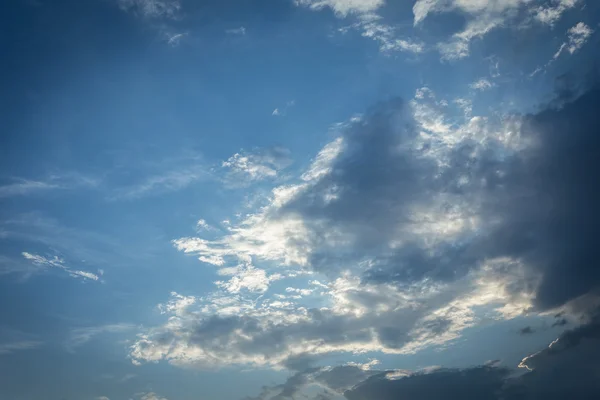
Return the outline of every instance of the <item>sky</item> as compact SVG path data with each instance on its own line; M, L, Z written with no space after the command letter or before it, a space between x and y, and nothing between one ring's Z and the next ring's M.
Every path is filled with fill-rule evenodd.
M596 399L600 390L600 270L598 255L600 183L600 2L589 0L6 0L0 5L0 254L0 400L431 400L473 398L488 400Z

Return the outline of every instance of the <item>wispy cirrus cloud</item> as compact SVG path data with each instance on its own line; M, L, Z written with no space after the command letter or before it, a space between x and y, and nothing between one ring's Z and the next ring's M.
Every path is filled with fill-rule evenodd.
M448 40L444 40L438 43L437 47L443 59L448 60L455 60L467 57L470 53L470 45L473 40L486 36L489 32L508 25L510 21L518 20L523 21L523 10L526 15L525 19L529 20L531 15L537 21L551 26L560 19L563 14L574 7L579 2L575 0L558 0L549 5L540 5L532 0L501 0L492 2L463 0L417 0L413 7L414 25L418 26L424 24L428 16L435 13L442 13L459 12L467 16L465 27L451 36Z
M95 337L99 335L110 333L120 333L132 330L135 326L131 324L122 323L120 324L110 324L98 326L75 328L70 331L68 339L65 342L65 346L69 352L74 352L76 348L84 345Z
M148 196L158 195L184 189L197 182L210 179L212 176L209 170L203 165L196 164L172 168L165 171L152 174L141 180L141 182L115 189L113 194L109 198L113 200L130 200L137 199Z
M36 338L34 335L28 334L21 331L2 327L0 325L0 356L12 354L17 352L29 350L37 348L43 345L44 343Z
M22 252L22 256L27 260L37 266L48 268L54 268L59 269L64 271L74 278L80 278L84 280L92 280L97 281L101 278L99 275L89 272L81 270L72 269L66 266L64 260L56 256L51 257L51 258L27 252Z
M307 7L313 10L320 10L326 8L331 9L338 18L355 18L356 22L339 30L344 33L351 29L359 31L363 37L369 38L377 42L382 53L399 52L405 52L414 54L418 54L425 51L425 45L421 42L411 38L399 35L395 27L384 22L379 12L386 4L385 0L295 0L296 5Z
M15 341L17 342L5 343L0 343L0 356L14 353L20 351L29 350L37 348L41 346L44 342L36 341Z
M589 26L582 22L580 22L567 30L567 41L563 42L559 48L552 57L545 65L537 67L529 76L531 78L540 73L544 72L565 53L572 55L578 52L587 42L594 32Z
M59 190L64 190L94 188L100 184L100 180L75 173L64 173L62 174L53 174L42 180L35 180L20 178L16 178L10 179L8 183L0 185L0 198L34 195Z

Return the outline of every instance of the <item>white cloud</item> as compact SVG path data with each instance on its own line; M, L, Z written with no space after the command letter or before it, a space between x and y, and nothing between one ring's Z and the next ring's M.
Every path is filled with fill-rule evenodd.
M142 400L168 400L167 398L160 396L157 394L153 392L146 392L148 393L143 393L139 394L139 399Z
M382 22L380 16L373 14L369 14L359 17L360 21L351 26L362 31L362 36L373 39L379 43L381 51L385 53L388 52L399 51L417 54L425 52L425 46L423 43L407 38L402 39L397 37L397 34L395 28Z
M22 256L27 260L28 260L35 265L45 267L57 268L62 270L66 272L71 276L77 278L79 277L84 279L88 279L96 281L99 280L99 276L95 274L89 272L78 270L74 270L69 268L64 264L64 260L56 256L49 258L42 256L26 252L22 252Z
M199 219L196 224L196 227L198 231L214 231L217 229L216 228L209 224L203 219Z
M484 78L482 78L478 80L469 85L470 87L471 88L475 90L484 91L494 87L494 84L488 80Z
M494 1L480 0L417 0L413 7L414 21L415 26L424 23L427 16L433 13L445 13L459 11L467 16L467 22L463 30L454 34L451 38L438 44L438 48L443 59L452 60L463 58L469 55L471 40L484 37L489 32L506 24L517 16L519 10L534 3L534 0L498 0ZM534 12L539 14L541 19L550 19L553 17L544 17L544 9L536 7ZM564 6L567 7L570 0L563 0ZM547 12L551 14L552 10Z
M104 396L100 396L95 398L97 399L95 400L110 400L108 397Z
M502 25L506 18L493 13L481 15L475 17L467 23L463 31L454 34L449 41L438 44L438 49L443 59L448 60L453 60L463 58L470 54L470 44L473 39L481 38L494 29Z
M568 41L563 43L559 49L553 57L554 60L561 56L565 50L572 54L573 54L582 48L594 32L589 26L582 22L578 23L567 31Z
M157 18L161 17L168 18L177 18L178 15L181 9L181 4L179 0L117 0L119 7L125 11L132 12L141 16L151 18Z
M351 29L355 29L361 32L362 36L375 40L379 44L381 52L385 53L398 51L416 54L422 53L426 50L424 44L409 38L399 38L394 27L383 22L381 16L376 12L387 3L383 0L295 0L295 3L300 6L305 6L315 10L320 10L326 7L331 8L339 18L345 18L351 16L358 18L357 22L347 27L340 29L340 32L344 33ZM273 115L278 115L282 111L276 108Z
M551 59L543 66L538 66L534 71L529 74L529 78L532 78L538 74L544 72L557 60L566 52L573 54L581 49L594 32L591 28L581 21L567 31L567 41L563 42Z
M227 34L238 35L242 36L246 35L246 29L244 26L240 26L242 27L231 29L229 29L225 31Z
M253 181L258 181L276 178L279 172L291 164L290 154L289 150L282 148L273 148L271 149L258 150L252 153L242 151L233 155L227 160L222 163L222 167L227 170L229 183L239 185L243 185Z
M165 34L166 36L167 44L168 44L173 47L174 47L178 46L183 38L189 34L185 33L178 33L176 34Z
M458 10L471 15L500 15L505 12L519 7L532 2L535 0L498 0L494 1L482 0L417 0L413 7L414 23L416 25L424 21L427 16L432 13L437 13L448 12Z
M363 284L357 276L345 275L328 284L326 290L317 297L322 307L310 308L294 299L271 300L224 295L209 296L187 304L185 314L174 306L168 313L168 323L140 334L130 353L134 363L165 360L182 367L217 368L233 365L249 365L280 368L290 359L307 354L315 356L341 352L348 353L380 352L390 354L404 354L413 353L425 347L442 345L459 337L464 329L474 325L482 316L475 311L483 305L494 305L489 318L510 319L529 309L531 296L512 295L515 285L527 285L517 264L499 260L471 274L455 286L436 285L423 282L401 289L389 284ZM304 289L287 288L286 293L304 292ZM315 293L310 289L311 297L315 301ZM376 362L362 366L367 369ZM173 301L180 302L180 298L175 297Z
M295 100L291 100L287 102L286 102L285 106L280 108L280 107L274 109L271 115L274 116L278 117L287 115L288 111L290 108L295 106Z
M237 267L219 269L219 275L232 276L228 281L218 281L214 283L219 287L230 293L238 293L244 289L249 291L262 293L267 291L271 282L280 279L283 277L279 274L268 275L265 270L257 268L249 264L244 265L240 265Z
M385 4L385 0L295 0L296 4L318 10L327 7L331 8L336 14L342 17L345 17L350 14L363 14L372 13L376 11Z
M533 14L535 19L541 23L553 26L562 16L566 11L576 6L579 2L579 0L554 0L551 5L540 6L531 10Z

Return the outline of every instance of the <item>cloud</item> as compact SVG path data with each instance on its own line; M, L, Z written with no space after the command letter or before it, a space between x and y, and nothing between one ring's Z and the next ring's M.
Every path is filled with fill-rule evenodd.
M529 335L535 333L535 328L534 330L531 326L527 326L525 327L520 329L519 332L520 335Z
M567 31L568 41L563 43L559 49L552 58L555 60L559 57L567 50L570 54L573 54L582 48L594 32L591 28L584 23L580 22L574 26Z
M443 60L453 60L463 58L469 55L471 41L483 37L493 30L506 25L511 21L517 18L522 19L524 9L527 15L532 15L535 20L545 24L552 25L560 18L563 13L577 5L577 0L556 0L553 5L543 6L538 5L532 0L503 0L491 1L469 0L417 0L413 7L414 21L415 26L422 25L428 16L435 13L459 12L467 17L465 26L461 31L454 33L450 39L437 44Z
M510 10L532 2L532 0L498 0L493 2L477 0L417 0L413 7L414 20L414 24L417 25L423 22L429 14L436 13L448 12L457 10L473 16L481 16L500 15Z
M380 372L360 382L357 379L343 395L349 400L365 400L375 398L383 400L416 398L426 400L454 398L502 399L506 400L529 399L561 399L566 398L593 399L600 388L597 377L600 330L597 322L591 322L571 331L567 331L545 349L525 358L519 366L528 370L523 374L515 374L514 370L494 364L464 369L449 369L439 368L434 370L413 372L403 371L399 378L392 378L390 371Z
M340 32L345 33L350 29L354 29L360 31L362 36L368 38L372 39L379 43L381 52L385 53L398 51L416 54L423 53L426 49L423 43L407 37L399 38L394 27L383 22L383 18L377 12L387 3L383 0L295 0L295 4L299 6L305 6L315 10L320 10L326 7L331 8L337 17L342 18L353 17L358 21L351 25L340 29ZM275 111L280 112L277 108Z
M100 279L103 274L102 270L118 267L124 267L136 263L143 263L152 257L152 251L148 252L147 243L143 246L138 246L139 242L131 238L125 244L111 236L65 226L50 218L45 217L38 213L34 212L25 214L18 214L9 219L0 222L0 239L16 240L22 242L32 243L35 248L49 248L54 253L64 254L68 260L79 260L80 263L98 268L96 274ZM35 273L39 273L48 269L48 265L41 263L36 264L18 253L18 257L0 257L1 271L20 274L25 278Z
M173 47L174 47L178 46L183 38L189 34L187 33L183 33L171 34L165 33L166 40L169 45Z
M579 0L555 0L552 5L540 6L531 10L536 20L543 24L554 25L562 16L566 11L576 6L579 2Z
M296 105L294 100L289 100L285 105L285 107L279 108L279 107L274 109L271 115L276 117L283 116L287 115L288 110L292 107Z
M484 78L482 78L478 80L469 85L471 89L482 91L484 91L494 87L494 84L488 80Z
M177 18L181 8L181 4L179 0L117 0L119 6L122 10L133 13L140 16L148 18L168 18L172 19Z
M149 392L145 393L142 393L137 396L139 396L139 400L168 400L167 398L160 396L157 394L153 392Z
M258 181L276 178L279 172L291 164L290 152L286 149L278 147L267 149L261 149L251 153L242 151L233 155L227 160L222 163L222 167L227 171L227 180L234 185L243 185L249 181Z
M59 184L38 181L22 180L18 182L6 185L0 186L0 197L8 197L31 194L37 192L44 191L61 188Z
M97 400L110 400L108 397L104 396L100 396L95 399Z
M141 182L124 188L117 189L111 199L115 200L126 199L136 199L148 196L171 192L183 189L199 181L206 180L211 176L207 168L201 165L192 165L190 166L184 166L163 172L151 175Z
M251 265L248 264L230 268L224 268L218 271L220 275L233 276L227 281L218 281L214 283L219 287L230 293L238 293L244 289L253 292L265 292L269 287L270 283L281 278L280 274L267 275L266 271L255 267Z
M49 258L42 256L26 252L22 252L22 256L33 264L37 266L45 267L56 268L60 269L68 273L71 277L87 279L97 281L99 280L99 276L95 274L86 271L70 269L64 264L64 260L56 256Z
M238 35L242 36L246 35L246 28L243 26L239 27L240 28L227 29L225 32L228 34L234 35Z
M26 340L24 341L19 341L8 343L0 343L0 355L7 355L16 352L20 351L33 349L41 346L43 343L39 341Z
M231 274L238 279L219 282L214 294L197 299L184 313L170 312L166 323L143 331L129 353L136 363L164 360L183 367L217 368L230 365L251 365L278 368L335 353L363 353L410 354L427 347L445 346L483 318L506 320L527 313L540 313L563 308L594 290L600 283L600 276L594 267L595 249L591 228L598 225L597 163L592 150L598 147L596 107L600 92L593 90L572 102L531 115L514 115L497 119L474 116L458 124L443 114L449 103L427 88L420 88L411 101L395 100L379 104L360 118L339 125L339 136L326 145L300 177L274 188L258 211L241 217L216 238L186 237L173 241L176 248L217 266L223 275ZM272 275L287 277L307 270L320 275L279 294L265 283ZM312 290L310 298L296 297L295 290Z
M216 228L209 224L203 219L199 219L196 224L196 227L198 231L214 231L218 228Z
M76 348L85 344L91 340L96 336L107 333L116 333L125 332L134 328L134 326L130 324L110 324L98 326L77 328L71 330L68 338L65 344L66 348L72 353Z
M327 7L332 9L335 13L341 17L345 17L351 14L363 14L372 13L376 11L385 4L385 0L295 0L296 5L305 6L317 10Z
M13 183L4 184L0 186L0 198L6 198L8 197L34 195L55 190L66 190L80 188L89 188L97 186L100 182L96 179L73 173L66 174L55 174L51 175L45 180L32 180L19 178L13 179Z

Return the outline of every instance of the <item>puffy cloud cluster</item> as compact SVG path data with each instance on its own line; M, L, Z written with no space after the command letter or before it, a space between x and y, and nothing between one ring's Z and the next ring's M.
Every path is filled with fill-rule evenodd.
M496 121L476 116L458 124L441 113L449 105L429 90L421 89L410 103L398 100L382 104L342 127L342 135L324 147L297 182L274 188L265 206L228 227L224 235L211 239L192 237L175 240L175 247L217 267L220 275L232 277L215 283L220 290L202 298L177 296L162 309L169 315L167 324L144 331L130 350L134 362L165 360L178 365L210 368L234 364L283 367L305 363L327 354L376 352L403 354L450 342L483 316L505 320L526 313L562 309L576 301L587 303L586 295L597 288L600 278L595 262L594 227L598 225L598 166L594 151L598 146L596 109L600 93L593 90L573 102L532 115L507 117ZM273 280L301 279L312 270L312 279L278 294L271 290Z

